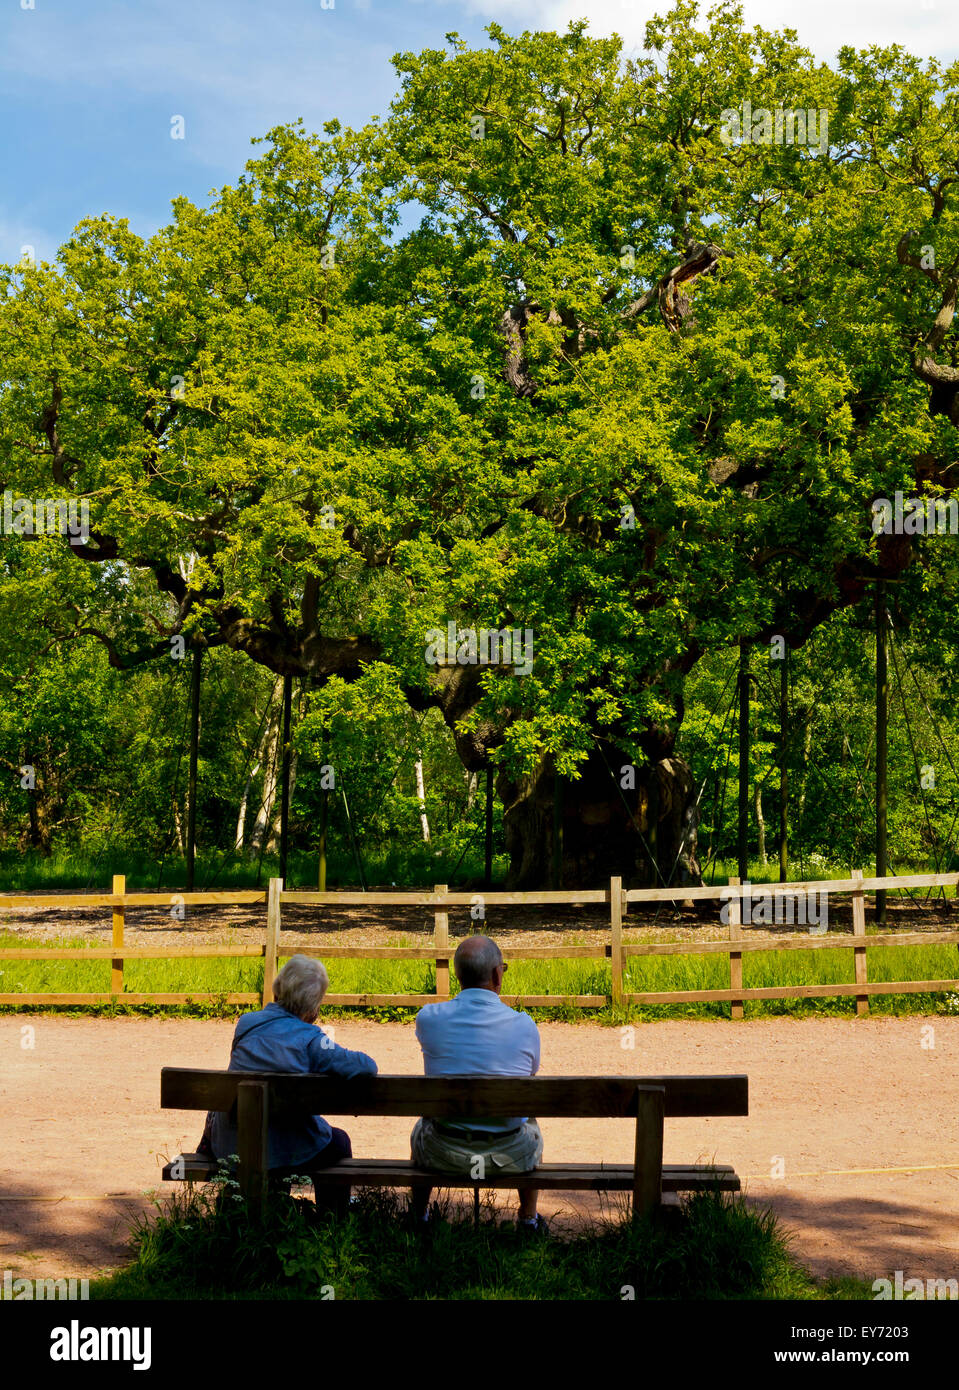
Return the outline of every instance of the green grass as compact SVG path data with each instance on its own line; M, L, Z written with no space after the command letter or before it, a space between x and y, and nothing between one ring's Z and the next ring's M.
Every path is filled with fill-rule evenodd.
M743 957L743 988L783 987L854 982L852 951L848 947L831 949L744 952ZM725 955L630 957L623 988L636 992L729 989L729 965ZM868 952L868 979L874 982L901 980L948 979L959 978L959 955L952 945L882 946ZM810 1000L792 999L745 1001L745 1017L855 1013L854 1000L848 996ZM924 993L870 996L871 1013L936 1013L947 1007L948 995ZM673 1017L727 1017L730 1006L720 1002L667 1005L668 1010L684 1010ZM644 1017L660 1017L658 1005L640 1006Z
M117 847L98 853L60 850L49 856L8 851L0 852L0 890L25 892L64 889L108 892L112 874L125 874L129 891L171 891L185 884L185 860L175 855L160 861L153 855ZM431 888L435 883L447 881L454 885L482 881L483 854L471 848L463 855L451 848L438 851L430 845L361 850L367 885L394 885L407 889ZM196 857L195 890L265 888L270 877L279 875L276 855L265 855L261 864L231 853L205 852ZM361 887L359 873L353 856L336 847L328 855L327 885L330 890ZM315 850L291 852L286 882L289 889L313 889L317 883L318 860ZM848 878L851 866L805 859L803 875L798 856L790 861L790 877L812 881ZM758 859L750 862L748 877L752 884L778 883L778 860L771 858L764 867ZM709 866L705 882L722 886L737 869L736 860L719 860ZM508 855L494 855L492 880L497 888L504 886L508 870ZM896 865L900 874L934 873L935 864L925 861L911 865ZM853 865L872 875L873 864Z
M68 889L78 892L110 892L112 874L125 874L128 891L152 892L182 890L186 880L185 860L174 855L161 862L153 855L113 848L100 854L78 851L59 851L50 856L0 852L0 892L35 892ZM366 885L397 885L404 889L431 889L435 884L454 877L457 884L481 881L484 869L482 852L470 851L463 855L451 849L438 851L425 846L362 852ZM279 874L278 857L265 854L261 864L231 853L198 853L195 868L195 891L265 888L270 878ZM317 888L318 860L316 851L296 851L288 857L287 888L308 890ZM360 889L360 876L354 857L335 849L328 855L327 889ZM498 887L504 882L508 868L508 856L496 855L493 861L493 881Z
M875 875L875 866L871 860L852 864L827 861L822 855L806 855L801 863L798 853L789 859L789 879L796 882L806 882L849 879L852 869L860 869L867 878ZM899 861L887 871L890 877L955 871L956 867L952 862L941 862L938 869L934 858L930 857L907 864ZM779 859L774 853L765 865L757 858L748 861L747 880L753 884L779 884ZM728 883L730 875L738 874L738 861L734 858L712 860L704 874L704 881L707 885Z
M127 962L124 976L126 991L146 993L183 992L261 992L263 967L261 959L219 957L209 960L189 958ZM766 951L743 954L743 987L769 987L853 981L853 964L849 947L808 951ZM728 963L724 955L700 955L631 957L624 982L627 991L646 992L729 988ZM109 992L110 961L0 961L0 992ZM610 972L607 962L559 958L545 961L512 961L506 980L510 994L609 994ZM340 993L433 993L436 969L429 961L343 960L330 962L331 990ZM952 945L880 947L868 952L870 980L950 979L957 975L959 956ZM702 1002L582 1010L570 1005L532 1009L535 1017L564 1021L588 1020L616 1024L631 1020L729 1017L728 1003ZM849 1015L856 1011L853 998L746 1001L746 1017L822 1014ZM872 996L869 1007L878 1014L955 1012L955 995L916 993ZM130 1011L168 1013L174 1008L200 1015L233 1016L238 1008L219 1000L187 1006L142 1005L126 1006ZM362 1011L380 1018L411 1019L413 1010L394 1006ZM0 947L23 947L23 937L10 933L0 936ZM83 1011L115 1012L118 1005L83 1006ZM82 938L42 945L83 946ZM348 1011L334 1007L324 1010L324 1017L334 1017Z
M347 1217L316 1219L311 1203L275 1196L266 1225L251 1223L233 1184L213 1185L191 1196L182 1193L133 1225L131 1264L108 1278L90 1282L93 1299L330 1298L341 1300L622 1300L630 1288L636 1299L813 1299L867 1297L866 1286L852 1281L818 1283L796 1260L772 1212L752 1210L740 1197L697 1193L677 1212L631 1225L622 1201L598 1223L582 1221L572 1232L526 1241L488 1205L479 1226L445 1208L428 1234L409 1228L405 1198L388 1191L365 1190Z
M8 892L39 892L58 889L69 889L75 892L110 892L112 874L126 875L128 891L150 892L183 887L185 880L185 861L176 856L161 863L155 856L139 852L112 850L99 854L89 852L60 850L47 857L34 853L0 855L0 888ZM198 891L207 886L207 881L215 877L215 886L221 888L256 888L257 866L255 862L220 859L215 856L197 856L195 886ZM276 870L275 861L264 858L261 887Z

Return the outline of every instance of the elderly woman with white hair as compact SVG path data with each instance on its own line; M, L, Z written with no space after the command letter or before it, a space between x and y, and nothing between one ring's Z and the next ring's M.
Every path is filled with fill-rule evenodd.
M321 961L295 954L276 975L273 986L274 1000L262 1010L241 1016L236 1026L228 1070L326 1074L346 1079L377 1073L377 1063L367 1054L340 1046L315 1023L330 981ZM283 1123L270 1121L268 1139L268 1161L272 1179L308 1174L353 1156L348 1133L330 1125L322 1116ZM228 1112L210 1112L201 1147L218 1159L227 1157L237 1152L236 1118Z

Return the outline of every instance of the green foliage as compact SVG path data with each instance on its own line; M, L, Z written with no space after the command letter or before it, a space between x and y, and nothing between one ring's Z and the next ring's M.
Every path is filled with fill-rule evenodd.
M185 684L170 658L171 635L202 643L221 691L204 693L201 843L232 857L236 816L273 688L264 668L302 677L297 846L315 847L321 802L315 759L332 762L356 812L361 853L412 852L420 809L398 750L422 736L429 816L444 865L475 847L475 807L436 711L513 774L535 771L547 758L573 780L602 735L637 760L662 753L688 710L690 734L705 728L696 700L722 675L734 642L788 628L797 642L862 593L878 565L899 568L871 528L870 500L919 486L942 492L956 430L918 373L928 352L955 359L953 322L928 346L942 291L917 258L921 246L945 269L958 254L959 68L877 46L820 64L789 31L747 30L738 7L680 2L648 25L645 54L625 61L619 38L592 39L581 21L561 33L488 30L489 42L397 55L400 90L386 122L310 135L299 123L271 130L242 175L202 209L178 197L168 225L146 240L112 216L84 220L53 263L0 270L0 446L7 486L26 497L69 496L90 504L91 541L73 548L57 537L0 537L0 828L9 843L98 851L114 844L167 856L181 843ZM790 752L806 798L798 849L862 858L865 842L851 816L838 831L834 808L851 803L852 766L865 757L868 653L841 634L816 646L832 686L797 685L794 714L815 724L820 759L806 769L803 746ZM928 671L931 700L952 719L959 568L941 537L920 537L900 592L901 616ZM425 660L425 633L447 622L534 632L533 672L490 666L466 692ZM827 111L829 148L817 154L797 143L724 143L722 114L744 102ZM919 826L900 739L894 836L900 857L931 854L938 830ZM711 271L683 281L684 300L659 314L658 291L694 245L719 247ZM774 737L766 706L756 752L759 779L769 788ZM941 767L935 812L941 827L957 779ZM342 852L349 830L336 797L329 834ZM728 851L728 826L711 810L715 854ZM39 769L32 800L17 783L24 762ZM849 743L839 742L840 713L853 705Z
M636 1299L757 1298L821 1298L825 1292L794 1259L772 1213L748 1208L742 1199L708 1194L693 1195L669 1226L655 1218L634 1226L612 1212L597 1229L583 1227L566 1236L524 1241L511 1224L498 1225L490 1210L478 1228L440 1206L427 1238L406 1219L404 1199L389 1191L364 1190L346 1218L316 1218L310 1203L276 1194L266 1224L252 1223L230 1179L192 1197L180 1195L135 1226L132 1240L133 1264L112 1277L91 1283L92 1298L315 1298L395 1300L428 1299L621 1300L630 1287Z
M802 649L788 654L789 685L786 761L789 783L790 878L827 878L875 863L875 627L871 603L832 617ZM916 632L910 623L912 583L890 601L894 627L889 643L888 816L889 855L893 873L950 871L955 865L956 810L959 801L959 722L956 718L952 667L928 641L924 622ZM723 879L724 860L735 859L737 778L735 653L719 653L704 657L686 683L686 714L677 750L689 760L702 795L700 838L704 862L713 859L707 877ZM761 645L751 655L750 854L758 856L757 831L753 802L758 787L766 823L766 848L771 862L777 859L781 796L780 663ZM770 876L771 868L754 862L750 875L758 882Z

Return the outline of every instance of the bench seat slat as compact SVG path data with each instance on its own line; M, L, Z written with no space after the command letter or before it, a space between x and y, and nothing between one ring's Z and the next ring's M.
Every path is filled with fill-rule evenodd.
M467 1175L441 1174L418 1168L408 1160L354 1159L345 1160L322 1173L322 1184L332 1186L406 1186L421 1182L437 1187L489 1187L512 1188L534 1186L545 1189L592 1190L631 1190L635 1173L631 1164L558 1163L541 1165L531 1173L491 1175L476 1184ZM715 1189L726 1191L740 1191L740 1180L730 1165L687 1165L663 1164L662 1191L669 1192ZM216 1176L217 1165L196 1154L181 1155L183 1180L204 1181ZM173 1162L163 1168L163 1180L172 1180Z

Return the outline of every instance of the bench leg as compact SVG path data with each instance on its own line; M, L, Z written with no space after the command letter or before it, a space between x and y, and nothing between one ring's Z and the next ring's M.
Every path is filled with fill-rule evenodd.
M246 1200L249 1210L261 1219L265 1216L268 1182L268 1082L241 1082L238 1087L237 1126L238 1135L239 1179L241 1193Z
M661 1198L664 1116L665 1106L665 1087L637 1087L637 1123L636 1128L632 1216L634 1221L649 1215L660 1206Z
M432 1186L419 1183L411 1185L410 1195L412 1216L417 1220L424 1220L432 1191Z
M314 1208L318 1217L331 1213L338 1220L342 1219L349 1214L352 1188L337 1187L325 1192L314 1183L313 1188Z

